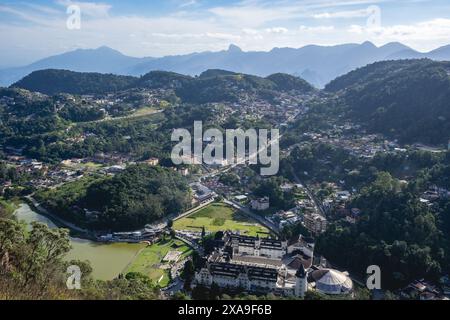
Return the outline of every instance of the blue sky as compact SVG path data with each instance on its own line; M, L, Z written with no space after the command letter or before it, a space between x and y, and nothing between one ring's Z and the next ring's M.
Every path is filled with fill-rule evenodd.
M0 53L0 67L25 64L47 56L79 48L94 48L105 45L132 56L159 56L181 54L202 51L214 51L223 50L233 43L245 50L269 50L275 47L301 47L309 44L332 45L344 43L371 41L378 45L398 41L421 51L427 51L450 43L450 2L446 0L259 0L107 0L94 1L52 0L19 1L0 0L0 39L2 46ZM81 29L69 30L66 25L68 18L67 7L77 5L81 11Z

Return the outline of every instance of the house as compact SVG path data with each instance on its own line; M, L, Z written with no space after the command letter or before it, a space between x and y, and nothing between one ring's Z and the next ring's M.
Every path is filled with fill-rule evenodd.
M254 200L251 201L251 208L254 210L259 211L263 211L269 209L270 205L269 197L264 197L262 198L261 198Z
M415 280L406 287L400 290L400 294L401 298L405 299L418 298L421 300L440 300L443 298L442 296L435 286L427 282L423 279L419 280Z
M185 167L181 167L183 168L178 168L177 171L179 173L183 176L188 176L189 174L189 168Z
M160 159L156 158L153 157L149 159L144 162L151 166L155 166L159 165L159 160Z
M246 201L249 198L245 195L238 195L234 197L235 201L242 203Z
M336 193L336 196L338 200L343 201L348 201L350 199L351 195L349 191L340 191Z

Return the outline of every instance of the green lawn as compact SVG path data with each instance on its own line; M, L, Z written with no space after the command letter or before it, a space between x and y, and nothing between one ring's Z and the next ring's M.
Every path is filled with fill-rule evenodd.
M174 222L174 230L189 230L198 231L205 227L206 231L214 232L227 230L238 231L242 234L251 236L255 236L258 234L261 236L268 235L268 229L249 219L241 213L238 212L233 208L225 204L218 203L214 203L188 216Z
M181 241L172 239L170 240L163 240L155 244L142 249L139 253L126 269L126 273L133 272L138 272L146 275L156 283L163 287L167 286L170 281L170 270L163 267L167 264L162 263L162 260L169 251L179 251L183 253L182 257L179 259L182 259L188 256L192 253L192 249ZM161 281L157 282L161 279L161 275L163 277Z
M131 116L132 117L140 117L149 115L153 114L158 110L154 107L150 106L146 106L141 108L140 108L135 111Z

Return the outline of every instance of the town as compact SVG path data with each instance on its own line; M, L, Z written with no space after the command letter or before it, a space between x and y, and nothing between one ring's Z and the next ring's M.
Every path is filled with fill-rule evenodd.
M119 244L140 246L108 280L132 274L142 274L160 289L160 297L166 299L251 295L284 298L313 299L318 297L350 299L405 299L440 300L449 298L450 281L445 268L436 268L427 280L400 263L391 273L389 289L368 290L365 283L367 266L342 257L351 249L343 253L334 240L349 241L356 235L367 242L365 225L372 214L369 210L380 202L378 193L395 195L406 189L418 204L412 211L425 208L427 214L417 219L421 224L444 211L450 192L445 180L435 178L445 163L448 146L429 146L419 143L405 143L381 133L375 133L351 120L325 116L315 119L314 107L334 99L333 95L311 89L307 92L289 91L257 92L243 89L233 81L244 81L242 75L232 75L232 80L221 89L234 93L233 99L218 102L182 103L177 95L183 81L176 79L162 86L135 88L109 94L60 94L49 96L20 89L10 89L0 97L0 105L6 110L4 119L12 126L20 123L26 133L28 122L44 117L33 112L24 119L15 108L46 104L59 116L56 127L42 133L34 133L33 140L11 133L1 141L0 195L2 202L20 203L17 213L27 205L30 211L49 219L58 226L70 229L73 235L100 246ZM175 141L169 138L174 129L182 127L188 134L201 119L205 128L219 127L218 132L239 128L244 132L253 128L279 130L281 135L275 141L280 148L279 171L266 177L259 164L249 161L202 161L189 152L183 154L185 161L173 162L169 155ZM389 258L396 249L413 260L430 252L428 247L413 256L405 243L390 238L389 245L383 241L367 248L380 248ZM383 254L376 252L371 259L382 261ZM202 148L212 141L212 137L201 143ZM381 207L383 214L393 208ZM243 156L251 159L250 151Z

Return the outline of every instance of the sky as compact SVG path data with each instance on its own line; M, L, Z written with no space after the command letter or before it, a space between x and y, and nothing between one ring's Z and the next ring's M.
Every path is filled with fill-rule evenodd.
M400 42L422 52L450 44L450 1L446 0L155 0L103 0L99 1L47 0L22 1L0 0L0 67L24 65L45 57L81 48L111 47L127 55L139 57L149 56L156 57L204 51L218 51L226 49L231 43L237 45L245 51L268 51L275 47L291 47L298 48L309 44L330 45L371 41L378 46L391 42Z

